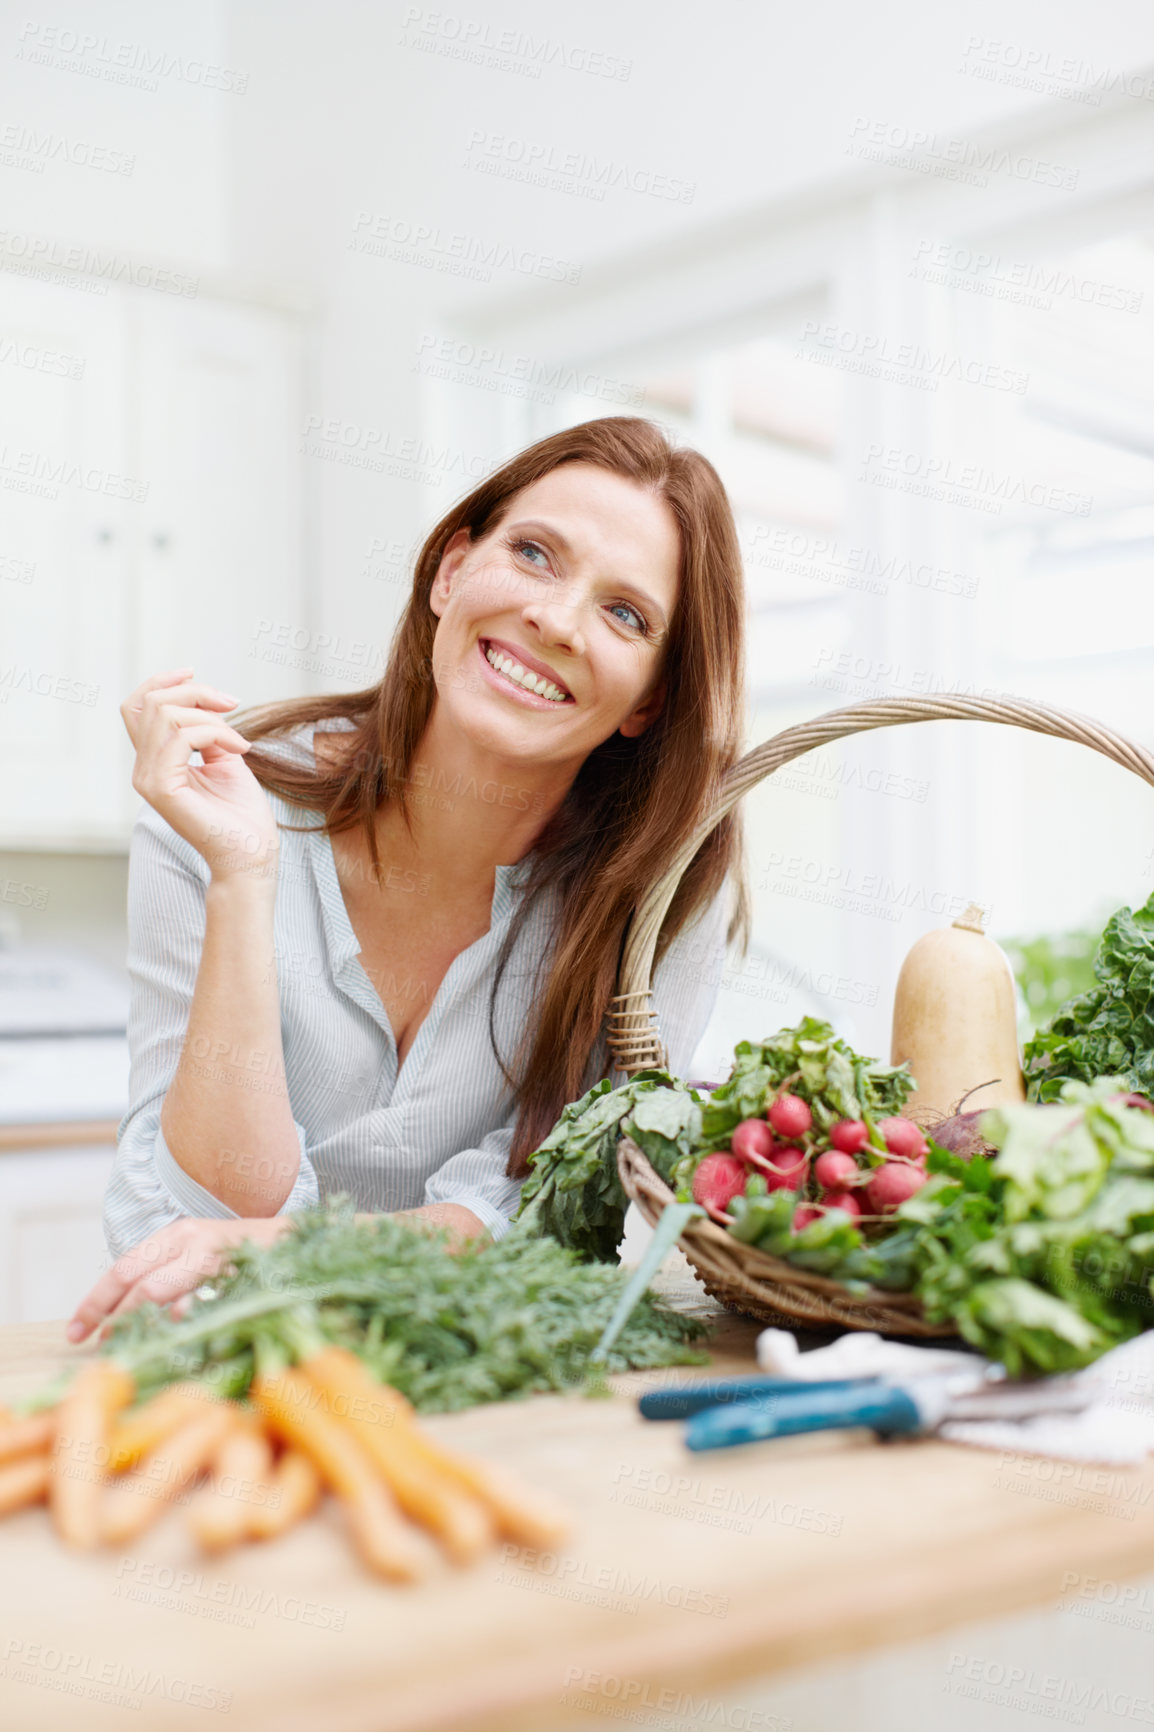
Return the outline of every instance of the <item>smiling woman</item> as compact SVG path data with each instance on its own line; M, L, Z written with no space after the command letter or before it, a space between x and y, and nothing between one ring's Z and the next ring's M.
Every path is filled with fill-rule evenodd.
M368 690L271 706L228 724L235 701L182 669L147 680L121 708L137 752L134 785L149 804L134 833L130 870L132 1096L106 1204L106 1232L118 1260L77 1309L74 1340L115 1310L187 1294L243 1236L268 1241L318 1197L344 1190L366 1211L408 1211L465 1235L506 1230L528 1162L566 1104L608 1068L603 1024L630 913L710 804L737 752L742 711L742 588L736 532L725 492L711 464L640 418L611 418L563 431L522 452L451 510L425 541L383 680ZM716 994L726 936L745 922L734 820L715 829L684 877L663 931L654 995L673 1068L687 1068Z

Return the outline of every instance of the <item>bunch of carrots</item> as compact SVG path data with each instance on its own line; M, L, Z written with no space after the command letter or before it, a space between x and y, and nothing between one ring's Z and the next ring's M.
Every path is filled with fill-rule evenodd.
M132 1542L181 1494L191 1489L187 1512L190 1529L205 1548L218 1552L247 1539L272 1539L312 1512L327 1487L344 1505L349 1535L367 1566L387 1579L418 1580L435 1565L438 1545L453 1563L468 1564L499 1536L536 1549L555 1545L569 1528L565 1514L553 1500L519 1485L499 1470L446 1449L423 1433L405 1396L375 1380L351 1350L326 1345L296 1366L271 1366L253 1378L246 1403L220 1398L200 1383L173 1384L133 1408L137 1384L129 1371L109 1357L86 1362L55 1408L24 1417L0 1416L0 1516L46 1501L58 1534L69 1544L83 1548Z

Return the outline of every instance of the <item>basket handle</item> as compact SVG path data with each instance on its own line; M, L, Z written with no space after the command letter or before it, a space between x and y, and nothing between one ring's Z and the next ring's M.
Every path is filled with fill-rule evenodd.
M628 1074L650 1066L665 1066L666 1056L651 1003L652 967L660 930L683 875L707 837L750 788L795 759L824 744L862 732L919 721L968 720L1005 724L1087 745L1154 786L1154 755L1103 724L1087 717L1016 698L939 697L935 698L901 698L864 702L833 711L780 732L739 760L728 772L717 804L683 845L662 877L655 882L638 906L630 924L618 976L618 988L607 1013L607 1040L615 1068Z

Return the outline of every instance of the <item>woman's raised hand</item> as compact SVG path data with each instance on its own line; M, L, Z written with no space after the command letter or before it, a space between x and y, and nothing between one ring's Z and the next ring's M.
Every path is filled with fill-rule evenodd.
M243 760L250 743L223 718L237 707L238 701L216 688L192 679L192 669L184 668L147 678L121 705L121 714L136 752L132 786L205 859L216 879L255 874L274 877L279 841L275 817L263 788ZM202 764L191 763L193 752L201 753Z

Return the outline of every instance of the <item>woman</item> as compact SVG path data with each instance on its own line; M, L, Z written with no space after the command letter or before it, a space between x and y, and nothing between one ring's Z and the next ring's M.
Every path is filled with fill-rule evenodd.
M711 464L640 418L609 418L554 434L513 459L445 516L425 542L383 681L364 692L290 701L256 712L242 733L225 719L237 701L181 670L146 680L121 709L137 753L133 784L149 804L134 833L130 863L131 1095L106 1204L106 1234L118 1260L79 1306L68 1335L79 1341L110 1313L187 1295L243 1237L267 1244L318 1196L344 1190L366 1211L401 1211L465 1237L508 1228L528 1162L562 1110L608 1066L602 1027L630 911L710 803L736 754L742 707L742 589L737 537L725 492ZM732 819L699 850L666 920L653 998L673 1069L685 1071L708 1018L725 948L725 879L738 882L734 926L745 918Z

